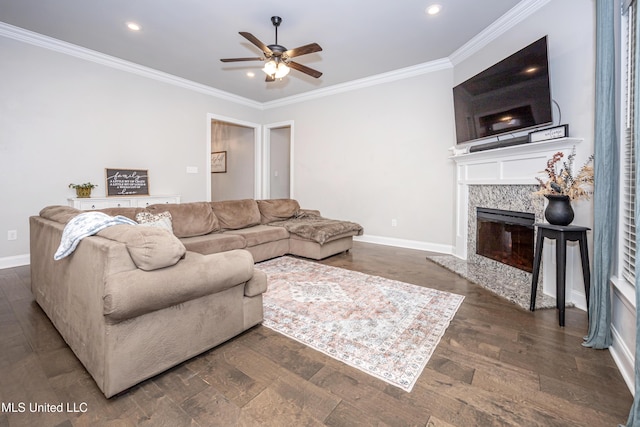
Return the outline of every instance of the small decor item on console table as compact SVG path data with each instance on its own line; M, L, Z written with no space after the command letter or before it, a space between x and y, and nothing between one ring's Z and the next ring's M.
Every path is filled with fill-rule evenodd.
M550 201L545 211L545 217L550 224L566 226L573 222L574 214L570 201L589 198L594 180L593 155L589 157L578 173L574 175L573 164L575 157L575 145L571 153L567 158L567 161L562 162L560 169L558 164L565 154L561 152L554 154L552 158L547 161L547 166L543 172L547 174L547 180L536 177L541 187L534 194L545 196Z
M87 181L87 183L79 184L75 184L71 183L68 187L76 190L76 194L78 198L89 198L91 195L91 190L96 187L98 186Z

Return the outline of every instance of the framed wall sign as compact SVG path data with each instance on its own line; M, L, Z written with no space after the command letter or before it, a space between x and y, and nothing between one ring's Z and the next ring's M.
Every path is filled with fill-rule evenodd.
M529 142L536 142L553 139L563 138L568 137L568 124L562 125L545 129L533 131L529 133Z
M126 169L116 169L106 168L106 196L149 195L149 191L148 170Z
M211 173L227 173L227 151L221 151L217 152L211 152Z

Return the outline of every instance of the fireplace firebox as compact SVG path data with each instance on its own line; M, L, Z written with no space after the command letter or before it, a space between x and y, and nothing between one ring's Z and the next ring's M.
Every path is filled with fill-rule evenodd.
M522 270L531 273L533 269L534 247L534 231L535 215L531 213L476 207L477 221L476 253L485 257Z

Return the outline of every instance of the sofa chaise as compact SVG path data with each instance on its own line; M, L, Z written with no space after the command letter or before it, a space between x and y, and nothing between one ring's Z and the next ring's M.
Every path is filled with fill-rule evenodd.
M50 206L30 218L31 286L35 299L107 398L211 348L260 323L263 318L262 295L267 289L266 275L254 267L254 262L289 254L318 259L351 249L353 236L362 234L362 227L354 223L323 218L317 211L300 209L296 200L247 200L152 205L146 208L108 208L99 211L110 216L120 216L132 219L146 218L148 227L124 224L110 226L80 240L70 255L54 261L67 226L83 212L67 206ZM169 227L172 232L158 228L158 224Z

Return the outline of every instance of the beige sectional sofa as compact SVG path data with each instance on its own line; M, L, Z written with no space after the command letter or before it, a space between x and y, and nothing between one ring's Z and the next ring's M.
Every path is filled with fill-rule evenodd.
M247 200L154 205L146 208L110 208L99 211L111 216L123 216L134 220L141 212L152 219L162 217L165 226L169 211L172 233L153 227L123 224L108 227L80 240L72 254L56 261L54 255L64 239L65 227L79 219L82 212L68 206L50 206L30 218L32 292L37 302L94 379L107 398L227 340L263 321L262 295L267 289L266 275L254 267L254 262L289 254L318 259L351 249L353 236L362 233L362 228L355 223L322 218L317 211L303 210L295 200Z

